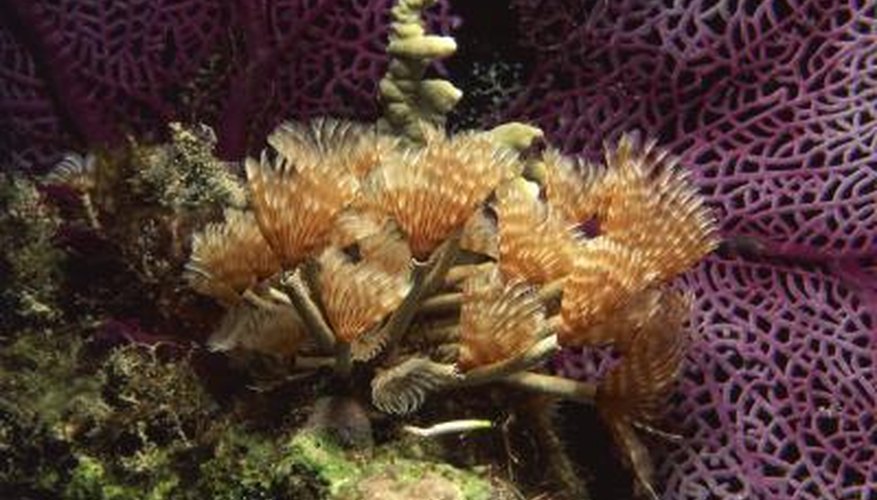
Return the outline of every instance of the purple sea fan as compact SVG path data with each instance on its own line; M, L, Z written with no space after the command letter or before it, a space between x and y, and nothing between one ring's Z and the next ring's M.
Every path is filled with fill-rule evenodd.
M681 156L719 217L728 248L687 275L680 284L695 293L694 344L673 412L685 439L658 463L664 498L869 498L877 493L877 299L877 279L865 263L877 256L877 1L737 1L705 0L590 2L558 0L517 0L522 32L539 61L526 90L508 112L507 118L535 120L566 152L594 156L601 142L639 128ZM567 373L581 373L573 357L566 364Z
M241 159L253 145L261 145L268 131L285 119L330 115L373 120L377 113L376 88L388 65L384 48L392 0L263 0L226 2L215 0L10 0L0 4L0 138L0 161L7 165L45 167L58 159L65 149L83 149L118 144L124 134L133 132L140 136L161 134L169 120L206 122L217 131L219 152L228 159ZM437 31L450 34L455 22L445 1L429 12Z

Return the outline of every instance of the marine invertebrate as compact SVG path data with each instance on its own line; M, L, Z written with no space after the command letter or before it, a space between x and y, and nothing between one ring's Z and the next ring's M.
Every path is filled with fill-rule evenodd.
M460 315L460 348L457 365L464 372L478 366L483 366L522 355L534 345L546 331L544 306L531 287L521 282L504 283L498 268L492 268L467 279L463 286L463 303Z
M572 223L558 217L554 210L539 198L539 186L522 178L519 178L501 185L496 193L496 222L497 255L504 273L535 284L542 284L564 278L572 271L576 244Z
M410 284L406 273L395 274L382 269L380 264L367 259L354 263L338 248L328 248L319 258L320 269L319 288L328 321L342 341L351 343L368 330L375 327L384 317L397 308L407 294Z
M188 270L188 275L191 286L199 292L216 297L224 302L232 304L239 298L241 293L263 280L279 272L280 264L260 231L254 215L250 212L228 209L223 224L211 224L195 237L192 243L192 255Z
M440 132L434 132L426 139L427 146L420 150L393 157L376 169L366 181L366 191L375 209L394 217L407 236L415 257L425 258L443 241L460 229L499 182L515 174L515 161L512 153L499 146L489 137L470 133L447 138Z
M352 201L359 187L355 176L346 163L339 164L321 152L325 145L302 142L296 132L282 127L269 138L278 155L273 161L265 152L259 161L249 159L246 165L248 181L251 189L255 213L262 233L281 263L294 266L327 243L332 224L336 218Z
M254 283L255 270L223 265L223 261L239 259L240 245L212 245L212 268L226 270L227 288L200 286L200 291L225 300L228 289L247 300L241 304L269 314L293 305L302 322L289 322L289 332L274 328L275 343L265 338L266 328L253 334L259 345L300 346L304 354L334 355L336 375L350 378L354 360L370 370L372 402L386 412L403 414L418 410L431 392L501 381L531 390L598 405L626 451L644 489L654 495L647 455L632 426L655 418L655 407L680 368L686 341L681 322L686 310L671 292L660 288L716 247L712 220L676 162L652 144L641 145L627 135L606 150L606 165L579 179L568 170L561 181L545 160L565 165L571 162L553 153L531 159L522 154L540 133L525 125L509 124L488 132L467 131L448 136L435 126L435 120L409 108L401 132L409 139L393 143L369 128L319 119L304 125L285 123L267 138L272 149L246 164L254 215L265 241L247 233L248 247L271 255L281 267ZM468 240L470 252L483 246L488 253L470 257L496 262L465 273L457 305L444 319L455 326L449 337L457 356L433 355L427 333L410 327L426 302L436 298L451 268L459 262L462 232L481 234ZM602 335L601 341L617 344L623 355L621 362L597 388L533 371L561 346L582 345L593 328L619 335ZM586 221L568 218L584 211L561 206L579 199L559 196L559 186L582 191L589 184L587 205L599 208L588 214L599 221L598 235L576 234L575 226ZM433 56L432 39L425 35L404 52L428 62ZM539 168L550 178L550 202L542 202ZM630 332L607 328L615 315L623 315ZM409 22L410 12L400 7L393 11L394 20ZM298 340L303 327L318 343L310 347ZM241 232L211 230L242 242ZM390 103L386 111L392 121L399 117ZM496 211L497 223L487 220L486 210ZM498 244L476 244L478 239Z
M654 408L677 373L687 341L681 323L687 308L663 285L716 246L710 218L672 162L659 168L644 160L652 154L659 164L665 157L649 145L638 155L627 137L608 153L605 177L594 192L605 201L600 235L573 237L572 225L538 199L540 185L523 179L523 158L485 133L470 132L449 138L436 134L417 147L400 144L385 153L366 176L361 191L350 168L356 157L336 154L346 141L324 135L319 147L300 149L299 136L289 137L289 130L321 130L319 121L310 128L285 124L272 141L303 157L301 173L285 166L280 174L261 176L250 161L255 217L268 222L247 226L247 233L210 227L195 242L224 237L227 243L210 245L210 260L200 257L208 246L196 243L192 267L208 264L224 286L198 286L198 290L228 303L229 289L239 299L225 324L255 327L249 344L246 333L227 326L215 334L213 344L260 350L274 344L286 354L334 354L338 376L350 377L352 360L378 369L371 385L373 403L382 410L402 414L416 411L433 391L504 381L522 388L582 401L596 402L625 447L645 489L651 491L651 471L632 426L654 418ZM429 333L411 327L413 318L429 300L442 300L441 283L458 259L459 236L467 219L481 217L495 191L499 223L482 227L500 241L494 264L481 264L464 274L457 305L447 317L459 332L450 336L457 352L453 363L431 353ZM560 347L595 342L594 330L603 332L598 341L616 344L625 357L598 388L526 370L535 369ZM280 263L273 276L258 276L254 267L240 268L241 254L258 250L264 263ZM551 278L520 271L539 269L539 262L522 267L524 260L540 255L561 263ZM286 310L292 304L302 321L265 323L256 319ZM663 239L639 235L629 229L647 230L661 227ZM655 224L642 219L654 212L668 214L667 220ZM269 245L254 235L256 228L267 236L288 244ZM320 341L318 346L304 347L302 331ZM253 321L239 323L247 308L254 308ZM510 214L522 214L511 220L515 232L503 231ZM312 175L306 165L317 165L313 172L335 169L328 175ZM292 258L274 260L278 248ZM300 235L320 235L302 245ZM295 185L306 175L307 192ZM618 213L616 205L631 211L632 215ZM366 132L369 140L378 141L380 136ZM306 215L307 225L293 226ZM549 304L562 294L560 306Z

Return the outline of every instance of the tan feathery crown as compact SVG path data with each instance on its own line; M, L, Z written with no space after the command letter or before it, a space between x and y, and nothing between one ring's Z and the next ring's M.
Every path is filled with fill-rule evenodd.
M279 126L268 138L268 142L281 154L299 158L304 162L306 157L312 157L311 162L324 161L342 170L346 169L357 177L363 177L380 164L385 157L393 152L399 143L398 138L378 133L377 127L373 125L326 118L318 118L307 124L287 122Z
M513 152L497 145L485 134L465 133L449 138L436 132L423 148L391 157L368 177L366 189L374 207L394 217L407 235L413 254L423 260L443 241L464 224L502 179L512 175L519 166Z
M460 348L457 366L463 371L510 358L523 353L540 340L539 335L545 332L545 309L531 287L520 281L506 284L502 281L499 270L494 266L492 269L469 278L464 285L464 299L460 319Z
M581 223L595 217L599 217L605 213L606 205L605 193L601 191L602 185L606 172L606 167L564 156L557 149L549 148L543 153L542 162L545 170L544 181L546 197L550 205L555 208L564 219L572 223Z
M186 277L191 285L196 291L213 297L225 303L233 303L239 301L239 294L256 283L275 274L280 271L280 264L262 235L254 215L250 212L230 209L226 211L224 222L210 224L194 236L190 261L187 265Z
M552 212L551 207L539 200L538 186L519 177L503 184L497 190L496 208L498 219L498 230L500 267L504 275L536 284L541 284L562 278L572 271L576 243L573 230Z
M308 134L299 127L287 124L278 128L268 139L279 155L272 160L266 151L259 161L247 159L246 168L255 214L263 234L285 267L292 268L325 245L337 215L354 200L358 192L358 182L348 165L329 154L335 145L325 142L337 136L330 134Z
M600 236L584 243L577 250L573 270L565 280L561 306L562 325L558 337L562 345L580 345L582 340L577 338L594 325L611 320L615 312L625 304L630 298L655 283L655 275L649 272L648 266L641 254L604 236Z
M326 249L319 258L321 268L319 276L321 297L326 313L327 319L340 339L349 343L354 341L375 326L391 312L396 309L405 297L411 285L407 273L389 271L387 266L400 265L398 239L391 236L374 236L377 242L373 248L363 253L362 260L356 262L335 246Z
M217 329L208 340L208 346L215 351L247 350L278 357L287 358L295 355L308 337L306 330L294 307L280 305L267 309L255 308L243 302L228 311Z
M577 331L572 335L565 337L566 345L575 346L592 346L613 345L618 352L625 353L629 351L633 338L648 325L665 315L667 310L675 306L677 301L676 293L665 286L658 286L649 288L634 295L606 321L597 323L588 328Z
M679 376L689 339L683 325L690 310L690 298L676 292L668 292L666 306L646 324L632 339L627 353L620 363L611 369L598 386L596 400L598 410L611 429L616 440L625 452L638 481L653 498L657 498L652 487L653 465L647 449L636 434L635 428L637 424L648 424L658 417L661 406Z
M616 241L639 250L662 279L669 279L689 268L717 247L718 241L712 216L700 197L687 172L680 167L676 160L650 142L641 147L633 136L624 135L614 149L607 148L606 159L607 173L601 188L606 198L605 214L600 221L601 232Z

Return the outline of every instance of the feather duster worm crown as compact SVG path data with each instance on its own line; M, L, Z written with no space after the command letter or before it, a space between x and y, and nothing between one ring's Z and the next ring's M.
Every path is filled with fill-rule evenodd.
M362 253L363 259L356 262L336 247L326 249L320 257L320 291L327 318L341 341L349 343L355 341L364 333L378 324L385 316L398 307L408 292L410 284L405 273L397 272L399 267L400 241L391 234L381 233L364 238L369 246ZM407 251L401 254L407 258Z
M559 339L562 345L576 346L582 343L581 336L592 326L612 320L615 314L630 298L644 290L655 281L655 274L649 272L648 265L638 251L617 243L606 237L601 236L586 243L578 250L573 270L565 282L561 307L562 323Z
M616 350L623 354L628 352L631 348L633 338L638 335L643 329L651 327L655 322L662 321L669 310L677 306L678 301L675 293L667 290L665 286L649 288L639 293L632 295L630 299L612 315L611 320L596 323L589 327L562 334L565 345L576 346L582 345L589 346L613 345Z
M281 154L308 164L315 164L321 161L341 171L347 170L357 177L363 177L382 162L390 154L394 152L398 144L398 139L378 132L374 125L357 123L326 118L318 118L306 125L287 122L278 127L268 138L268 143Z
M512 151L498 145L484 134L467 133L448 138L440 133L433 133L423 148L390 158L370 175L366 182L366 192L375 208L395 218L408 237L409 244L415 257L425 258L442 242L463 225L502 180L513 176L519 168L517 158Z
M259 161L247 159L246 168L254 209L261 231L284 267L292 268L325 245L336 217L354 200L359 188L357 178L351 170L351 165L332 153L349 141L348 134L340 132L338 128L318 125L304 131L300 125L284 124L268 138L278 155L272 158L268 152L263 153Z
M629 462L639 483L653 498L658 498L652 487L653 466L648 451L635 432L635 425L647 425L658 417L661 406L680 373L688 342L684 324L690 310L691 299L677 292L667 291L665 297L665 307L651 318L632 338L623 361L612 369L598 387L596 400L598 411L611 428L616 440L625 451Z
M637 139L625 134L614 149L607 149L606 158L607 170L600 189L605 193L605 213L598 215L602 233L623 244L639 250L655 272L663 279L674 277L691 266L717 247L718 241L715 230L715 222L690 180L689 176L667 152L656 148L654 141L639 147Z
M593 326L609 321L641 292L654 285L667 281L692 266L717 246L714 222L685 173L673 159L650 143L641 148L632 136L623 136L615 149L607 148L606 159L607 166L597 178L587 178L587 188L570 186L574 179L568 173L570 165L555 161L554 171L556 202L574 192L589 191L598 202L587 204L583 213L594 211L599 223L600 236L578 247L573 270L566 283L563 296L561 341L566 345L581 345L596 341L601 334L587 333Z
M563 156L557 149L549 148L543 154L540 166L548 202L568 221L580 223L605 213L606 199L606 192L602 188L606 173L605 166Z
M715 221L691 182L689 176L667 152L656 148L654 141L641 145L634 135L624 135L615 147L606 147L605 166L597 166L567 158L552 150L546 151L543 160L546 193L549 201L570 223L579 224L594 218L599 224L600 233L619 243L638 249L652 268L664 280L680 273L716 248L718 241L715 231Z
M339 216L332 234L331 242L333 247L341 249L355 246L362 259L371 262L386 273L397 275L402 275L410 272L411 260L411 251L402 234L393 220L380 213L348 211Z
M507 284L503 283L499 270L494 267L489 270L469 278L464 285L464 299L460 320L460 351L457 365L463 371L514 357L524 352L535 344L546 331L545 309L531 287L520 281Z
M230 308L217 329L208 340L208 345L212 351L222 351L245 350L282 358L291 358L308 339L306 329L295 309L287 305L275 305L269 308L254 308L242 303Z
M539 199L539 187L521 178L516 178L505 183L496 190L496 210L498 218L498 231L500 268L506 276L524 280L534 284L541 284L564 277L572 271L576 243L572 227L559 218L553 210Z
M252 213L231 209L226 212L225 222L218 224L210 224L200 233L194 236L190 261L186 273L189 283L196 291L213 297L225 303L236 303L239 299L239 294L262 280L275 274L280 271L280 264L264 238Z

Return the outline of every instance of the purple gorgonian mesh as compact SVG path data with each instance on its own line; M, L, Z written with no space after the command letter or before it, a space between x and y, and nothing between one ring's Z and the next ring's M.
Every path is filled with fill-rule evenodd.
M98 0L10 0L0 6L0 163L42 171L65 151L116 145L130 132L145 139L163 133L169 120L201 122L211 125L217 133L219 154L228 159L240 159L281 120L325 115L372 120L377 114L376 90L387 64L385 47L391 0L270 0L225 2L214 0L161 0L153 2ZM452 33L457 20L451 16L447 2L441 2L428 13L435 32Z
M717 214L727 241L725 251L713 256L678 282L696 297L691 329L694 340L685 374L668 420L684 438L681 443L667 446L657 475L664 498L866 498L877 493L877 317L877 282L873 263L877 253L877 9L875 1L627 1L517 0L521 33L538 61L527 87L503 118L534 120L567 152L593 157L604 140L613 140L626 130L642 130L682 157ZM562 360L562 371L573 376L586 376L587 358L569 352Z

